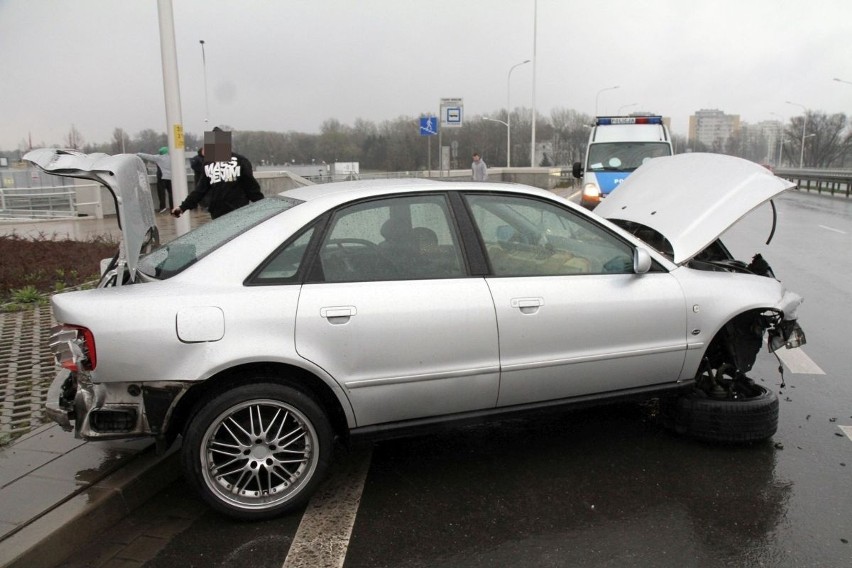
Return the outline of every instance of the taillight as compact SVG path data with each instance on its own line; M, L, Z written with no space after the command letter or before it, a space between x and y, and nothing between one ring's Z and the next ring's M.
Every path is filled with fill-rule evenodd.
M62 324L52 328L51 333L50 347L59 365L71 371L85 370L90 371L96 368L97 360L95 344L93 333L86 327L66 324Z

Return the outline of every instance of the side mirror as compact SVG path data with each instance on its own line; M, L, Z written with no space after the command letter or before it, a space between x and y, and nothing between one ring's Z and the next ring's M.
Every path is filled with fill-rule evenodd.
M635 274L642 274L646 273L650 270L652 262L651 256L647 250L638 246L634 251L633 260L633 266Z
M583 168L581 163L579 162L574 162L573 164L572 173L573 177L580 179L583 175Z

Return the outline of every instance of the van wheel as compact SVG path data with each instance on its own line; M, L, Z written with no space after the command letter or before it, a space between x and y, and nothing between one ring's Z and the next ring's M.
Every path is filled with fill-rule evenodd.
M294 388L272 383L256 383L232 389L200 402L185 431L182 459L186 477L208 504L221 513L243 520L267 519L296 509L305 503L322 479L328 467L332 452L332 431L324 412L312 398Z
M675 399L667 401L663 409L664 423L677 432L704 441L731 443L747 443L770 439L778 429L779 403L776 393L753 383L747 394L743 394L735 399L719 399L711 397L699 389L693 389L690 393Z

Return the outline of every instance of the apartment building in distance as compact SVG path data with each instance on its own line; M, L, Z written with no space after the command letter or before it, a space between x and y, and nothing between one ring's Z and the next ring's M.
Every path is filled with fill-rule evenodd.
M689 117L689 127L688 140L689 146L695 148L695 142L699 142L706 151L723 151L729 138L740 130L741 125L739 115L728 115L720 110L712 109L702 109Z

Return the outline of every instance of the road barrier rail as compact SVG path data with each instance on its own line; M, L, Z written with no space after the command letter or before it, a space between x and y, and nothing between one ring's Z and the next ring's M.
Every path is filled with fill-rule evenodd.
M796 183L801 191L813 192L848 198L852 197L852 169L826 169L806 168L802 169L778 168L774 173L778 176Z

